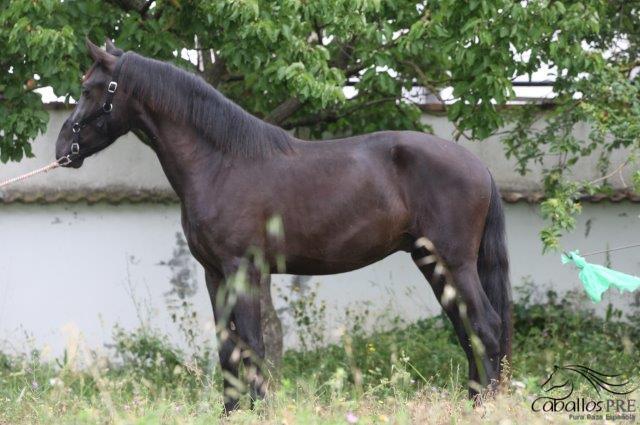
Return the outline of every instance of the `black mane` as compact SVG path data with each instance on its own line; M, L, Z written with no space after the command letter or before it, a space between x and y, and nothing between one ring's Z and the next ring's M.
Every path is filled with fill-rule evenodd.
M245 111L199 77L167 63L147 58L132 52L126 52L120 60L124 61L119 83L124 91L141 100L154 111L167 114L184 124L191 124L196 128L222 152L238 156L256 158L264 158L275 152L288 152L292 150L290 142L291 138L287 132L280 128L262 121Z

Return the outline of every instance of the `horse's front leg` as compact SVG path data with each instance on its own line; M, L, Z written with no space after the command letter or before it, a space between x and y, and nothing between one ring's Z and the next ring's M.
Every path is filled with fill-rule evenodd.
M223 284L224 280L223 275L215 271L209 271L205 270L205 278L213 309L215 321L219 360L224 383L223 387L224 407L227 413L237 408L242 388L239 388L238 381L238 369L240 357L239 350L236 350L236 342L239 338L235 327L232 307L229 302L230 301L228 292Z
M262 399L265 395L266 389L266 382L264 378L264 369L265 348L263 337L261 319L261 303L260 299L261 283L264 278L256 267L247 260L238 259L222 267L225 271L226 290L230 293L229 301L232 306L233 321L237 338L235 351L239 353L245 366L243 380L249 387L252 400Z

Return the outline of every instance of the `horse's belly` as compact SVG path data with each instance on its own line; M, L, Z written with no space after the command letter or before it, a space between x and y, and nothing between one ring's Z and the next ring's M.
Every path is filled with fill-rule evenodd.
M350 151L338 158L348 158L337 165L330 163L325 168L315 167L312 173L305 169L295 179L289 178L282 181L280 186L272 188L271 211L280 211L284 223L285 255L288 273L309 275L341 273L357 269L382 259L394 252L406 248L406 235L410 228L411 219L393 163L390 159L369 149L364 149L354 152Z
M378 261L399 250L410 250L410 239L404 231L405 227L402 222L396 219L368 221L359 225L345 226L336 226L328 231L316 232L312 225L306 232L286 233L285 241L285 254L287 273L305 275L317 275L341 273L358 269Z
M295 255L287 256L286 263L286 273L300 275L325 275L343 273L359 269L382 259L394 252L396 250L391 250L393 251L381 253L378 255L371 255L363 256L360 260L351 258L343 260L335 259L321 259Z

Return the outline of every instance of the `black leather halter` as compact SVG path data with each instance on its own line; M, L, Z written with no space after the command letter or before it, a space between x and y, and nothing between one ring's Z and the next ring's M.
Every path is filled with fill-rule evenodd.
M107 91L102 106L89 115L78 121L72 125L73 141L71 145L71 155L75 156L80 154L80 133L82 129L92 122L105 115L109 115L113 108L112 102L118 87L118 80L123 61L123 57L121 57L116 64L114 71L112 75L112 79L107 86Z

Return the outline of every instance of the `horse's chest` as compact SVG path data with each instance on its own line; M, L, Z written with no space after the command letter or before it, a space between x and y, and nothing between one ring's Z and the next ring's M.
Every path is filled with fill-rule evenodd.
M197 260L204 265L211 265L218 262L220 256L216 251L215 246L212 242L215 238L213 234L213 230L206 220L191 212L183 206L182 211L182 226L190 251Z
M190 248L192 253L201 263L212 264L217 264L222 262L226 258L245 255L247 242L240 236L245 235L250 235L253 233L244 229L239 220L233 220L225 215L217 215L213 214L206 216L195 214L183 208L182 221L183 229Z

